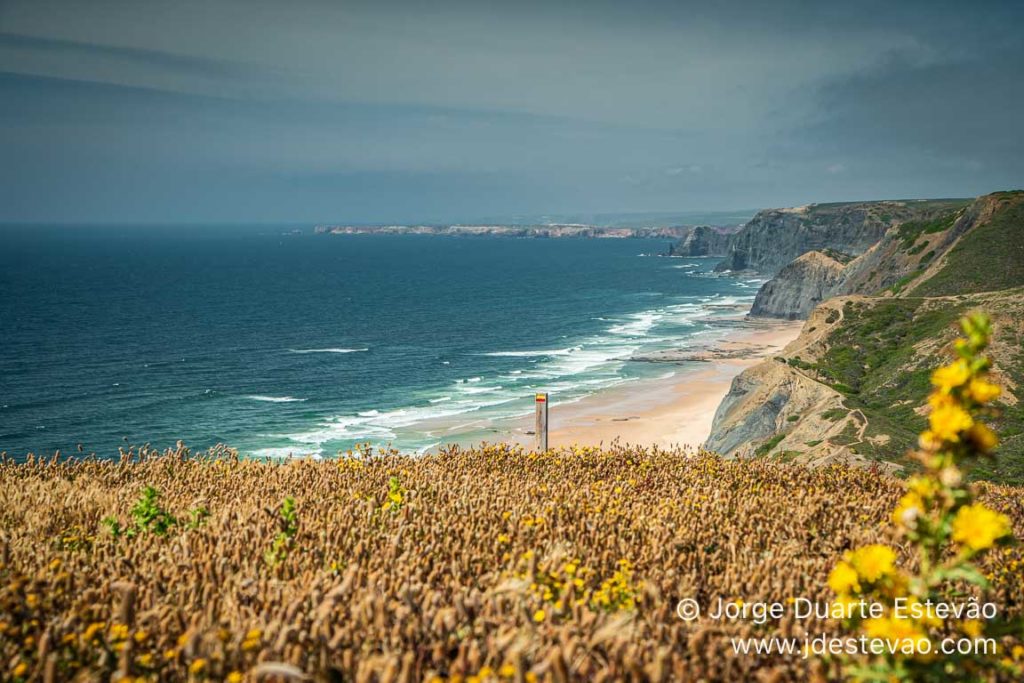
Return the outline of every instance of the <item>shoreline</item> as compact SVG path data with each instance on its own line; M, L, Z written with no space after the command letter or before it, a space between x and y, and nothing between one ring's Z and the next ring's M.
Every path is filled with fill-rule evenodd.
M550 409L549 447L619 443L664 448L680 447L696 451L709 437L715 411L728 392L733 379L745 369L775 354L798 336L804 322L750 318L744 316L738 320L743 324L706 348L664 351L652 356L635 357L631 362L656 362L666 366L669 376L627 382L566 403L561 403L553 396ZM530 448L534 446L533 414L497 421L489 425L492 436L484 440L491 443L508 442ZM455 439L450 442L464 446L479 445L481 438L471 442ZM451 429L456 432L469 425L463 424Z

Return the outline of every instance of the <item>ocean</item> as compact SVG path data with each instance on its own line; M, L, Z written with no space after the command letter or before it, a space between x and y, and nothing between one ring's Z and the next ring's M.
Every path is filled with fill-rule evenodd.
M338 236L289 233L288 227L32 227L0 228L0 450L14 456L82 450L113 458L126 445L172 446L179 439L197 450L222 442L254 456L335 455L365 441L419 453L441 443L426 424L495 421L531 412L534 392L549 391L553 407L617 385L686 370L685 366L628 361L632 354L649 350L707 345L728 333L731 321L748 309L761 281L713 274L716 259L658 257L669 245L662 240L466 238L419 236ZM443 439L471 444L487 437L476 426Z

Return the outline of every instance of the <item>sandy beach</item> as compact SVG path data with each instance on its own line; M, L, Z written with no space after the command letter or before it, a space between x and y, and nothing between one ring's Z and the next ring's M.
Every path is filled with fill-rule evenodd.
M699 357L705 367L693 369L690 363L685 366L666 365L666 369L676 367L677 371L670 377L625 384L561 406L555 401L551 406L549 445L555 447L574 444L608 444L617 438L621 443L665 447L680 446L696 448L709 437L715 410L728 391L733 378L746 368L778 352L799 334L803 322L762 322L740 329ZM531 445L533 427L531 418L512 428L522 443Z
M600 445L617 440L621 443L668 448L678 446L695 449L709 437L715 410L728 391L733 378L746 368L776 354L798 335L803 323L743 318L727 336L704 347L663 351L631 362L654 362L664 366L665 377L628 382L571 402L560 403L553 395L549 416L550 424L549 447L557 447L575 444ZM527 447L534 446L534 417L530 415L502 421L435 425L434 434L442 439L471 427L489 432L487 441L520 443ZM472 445L478 439L461 445Z

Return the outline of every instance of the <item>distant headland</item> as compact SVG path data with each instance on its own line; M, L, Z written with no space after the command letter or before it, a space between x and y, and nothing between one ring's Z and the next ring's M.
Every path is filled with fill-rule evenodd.
M353 225L317 225L314 233L341 235L370 234L410 234L448 236L499 236L529 238L604 238L617 239L640 238L657 238L679 240L688 237L695 227L686 225L636 227L602 226L583 224L556 223L532 225L401 225L379 226ZM717 231L732 232L737 228L712 228Z

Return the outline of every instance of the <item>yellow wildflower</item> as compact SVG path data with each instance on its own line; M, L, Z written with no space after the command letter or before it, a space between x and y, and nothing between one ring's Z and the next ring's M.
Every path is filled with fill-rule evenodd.
M950 406L959 405L958 399L951 395L938 392L934 392L928 397L927 402L932 409L937 409Z
M992 510L979 503L965 506L959 509L952 523L952 536L953 540L964 545L973 550L981 550L991 547L997 540L1010 533L1010 521L1007 516Z
M896 557L895 552L889 547L877 544L873 544L854 551L850 557L850 563L856 571L858 577L872 583L893 572Z
M982 452L988 452L995 448L999 442L998 438L990 428L981 423L975 423L967 432L967 436L971 443Z
M191 663L189 667L189 672L194 675L201 674L205 670L206 666L206 660L203 658L198 658Z
M832 570L828 579L828 584L837 595L844 595L853 592L859 592L860 588L857 573L850 564L844 561L840 561Z
M913 492L923 499L931 497L938 492L939 487L936 481L932 478L920 476L916 476L909 479L907 483L909 491Z
M929 416L929 422L933 435L941 440L954 442L958 441L960 433L970 428L974 424L970 414L955 404L934 409Z
M83 640L87 642L91 641L100 631L102 631L105 625L103 622L94 622L87 627L83 634Z
M947 393L954 388L961 386L969 380L971 375L970 368L965 360L960 359L947 366L939 368L933 372L931 379L932 384L938 387L943 393Z
M975 378L970 381L965 391L965 395L971 398L978 403L985 403L998 397L1001 390L999 386L988 382L983 379Z
M892 514L892 520L895 524L909 527L913 525L917 517L924 511L925 505L920 495L913 491L908 491L900 500L898 505Z
M937 451L943 446L942 441L930 430L925 430L920 435L918 441L920 448L926 451Z
M981 636L983 630L982 623L976 619L970 619L962 621L961 626L961 631L972 638L977 638Z
M868 637L888 640L902 644L908 640L912 641L921 651L925 650L922 642L924 635L919 626L912 620L890 616L873 618L866 621L864 625L865 632Z
M242 683L243 679L243 674L238 671L231 671L225 679L226 683Z
M26 663L21 662L14 668L13 672L14 676L19 677L24 676L28 671L28 667Z
M539 623L543 623L546 618L546 614L544 610L538 610L534 613L533 618L534 622Z

